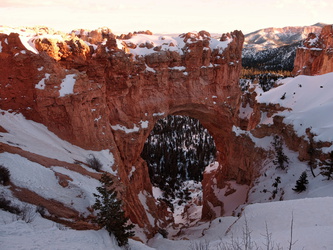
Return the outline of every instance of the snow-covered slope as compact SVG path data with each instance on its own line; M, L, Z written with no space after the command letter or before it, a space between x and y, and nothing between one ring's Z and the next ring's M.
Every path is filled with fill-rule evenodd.
M188 249L267 249L268 240L272 248L268 249L289 249L290 242L292 242L292 249L296 250L301 249L307 250L320 249L333 249L333 241L330 235L333 229L333 218L330 213L333 208L333 197L320 198L275 202L249 205L245 209L241 217L226 217L218 218L209 223L204 223L183 233L188 240L172 241L164 239L158 236L151 240L150 246L160 250L176 249L174 250ZM247 248L245 246L246 242L248 244ZM291 238L291 230L293 234Z
M333 141L333 116L329 115L333 107L333 99L332 95L333 91L333 73L327 73L329 74L314 76L300 76L293 78L287 78L279 81L278 87L264 93L260 93L257 98L257 102L269 104L267 103L277 104L288 109L278 114L285 117L284 122L292 125L299 136L305 136L306 129L310 128L311 132L317 135L313 138L318 141ZM333 148L329 148L326 150L332 150Z

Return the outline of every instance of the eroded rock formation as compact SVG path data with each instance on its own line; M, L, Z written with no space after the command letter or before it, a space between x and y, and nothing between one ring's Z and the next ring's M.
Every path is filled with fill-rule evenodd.
M209 131L214 138L218 152L219 171L212 173L213 177L206 177L204 181L204 201L203 218L210 219L223 214L223 204L217 200L214 193L210 188L210 182L214 179L218 181L218 186L223 188L224 180L236 180L240 183L250 184L254 176L257 155L253 142L238 136L232 130L234 125L239 125L238 113L241 93L238 82L241 66L241 54L244 37L240 30L223 35L220 41L212 39L208 32L190 33L180 35L177 39L170 42L164 37L158 38L165 43L156 44L147 40L136 44L129 40L117 40L110 30L103 30L88 38L84 31L79 31L80 35L87 43L73 34L65 39L47 37L25 40L15 33L7 34L0 34L0 67L2 72L0 76L0 109L23 113L27 118L43 124L60 137L83 148L96 150L109 149L115 157L114 168L118 173L122 187L121 192L127 214L133 222L153 233L168 222L166 209L161 203L159 208L153 197L146 162L141 159L140 155L145 141L157 120L168 115L187 115L198 119ZM220 213L214 212L215 206L221 206ZM144 49L145 53L138 52L137 49Z
M331 25L324 26L319 36L311 32L308 37L304 42L303 45L304 46L297 49L296 58L295 58L293 74L296 75L319 75L328 73L333 71L333 26Z

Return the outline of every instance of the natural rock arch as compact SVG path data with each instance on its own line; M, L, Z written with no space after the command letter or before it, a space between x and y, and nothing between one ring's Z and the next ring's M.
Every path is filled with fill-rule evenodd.
M223 181L233 179L241 183L251 184L254 171L253 153L254 145L249 139L235 136L233 125L239 126L238 113L241 93L238 82L241 69L241 55L244 36L239 30L221 36L221 41L225 43L225 48L212 48L210 44L211 38L209 33L203 31L196 34L190 33L181 35L184 45L181 51L153 49L157 51L141 57L126 53L127 49L123 50L119 49L114 35L109 33L107 42L99 44L96 49L77 38L61 42L50 39L41 39L34 41L39 54L28 51L21 53L25 48L17 34L0 34L0 39L2 46L0 66L4 71L0 76L1 89L0 96L0 108L22 112L28 118L44 124L59 136L79 146L93 150L110 149L115 158L114 169L118 171L126 211L132 221L152 233L165 222L166 209L158 208L151 194L151 188L146 163L140 156L144 143L157 120L168 115L187 115L197 119L206 127L214 138L219 153L218 158L220 165L218 170L204 179L204 198L203 219L210 219L223 214L223 204L215 198L210 183L213 178L219 180L218 185L223 188ZM63 96L59 96L60 85L69 74L75 81L73 93ZM221 207L220 214L215 213L209 203ZM42 80L44 84L43 88L35 88ZM5 87L4 83L10 81L10 87ZM24 98L17 97L24 94Z

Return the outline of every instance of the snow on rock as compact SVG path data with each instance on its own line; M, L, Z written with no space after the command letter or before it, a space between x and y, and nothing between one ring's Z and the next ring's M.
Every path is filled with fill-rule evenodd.
M98 184L97 180L92 179L86 187L90 189L88 193L84 192L88 190L82 189L84 185L83 178L88 179L88 178L76 173L76 180L79 175L82 177L80 181L76 183L71 181L69 188L63 188L59 183L54 171L39 164L31 161L23 157L4 152L4 153L0 154L0 164L6 167L10 172L12 183L19 187L26 188L47 199L53 199L72 207L83 215L91 213L86 209L94 204L94 199L91 191L95 191ZM68 170L63 172L67 174ZM85 181L86 185L87 181Z
M125 126L119 124L115 125L111 125L111 128L114 130L119 130L125 132L127 134L137 132L140 130L140 126L143 130L144 129L148 128L149 121L142 121L142 119L139 123L139 125L138 127L135 123L133 126L133 128L128 128Z
M138 132L140 128L136 126L138 125L134 124L133 128L128 128L125 126L118 124L116 125L111 125L111 128L114 130L120 130L126 133L126 134L131 133Z
M241 106L239 110L239 117L242 119L249 119L252 113L253 113L253 109L251 108L249 103L246 103L248 104L244 107Z
M215 196L221 201L223 202L224 206L224 211L225 211L224 215L227 216L233 215L234 211L241 205L246 203L247 195L249 189L249 185L242 185L238 184L234 181L229 181L225 183L226 185L223 189L219 189L216 185L213 187Z
M158 113L153 113L153 117L164 116L165 114L165 112L156 112Z
M271 136L267 136L263 138L260 138L254 137L250 131L243 130L240 128L234 125L233 126L232 131L237 135L235 136L239 136L246 135L247 136L255 143L256 147L262 147L260 148L266 149L270 147L271 145L272 140L273 142L273 137Z
M220 41L216 39L211 39L210 42L210 48L213 50L217 49L219 52L219 54L223 54L221 53L227 48L228 44L232 42L233 40L232 38L228 37L227 37L225 41Z
M67 96L65 95L73 94L74 92L74 86L76 81L75 76L76 78L76 74L68 74L70 75L66 75L65 79L63 79L61 84L60 87L61 87L59 91L59 96L62 97Z
M185 45L185 43L182 38L178 37L164 36L154 35L138 34L127 40L123 40L124 43L129 45L130 44L138 45L143 44L147 44L147 43L152 45L152 47L161 46L161 50L165 50L176 51L182 54L183 54L182 50L181 50ZM146 47L135 46L135 48L130 48L130 53L135 54L133 55L143 56L149 54L157 52L151 48L150 49ZM120 44L118 43L119 48L123 48L123 43ZM171 43L174 46L170 46Z
M219 167L219 163L215 161L215 162L212 163L205 168L204 173L207 174L212 173L210 172L215 172L218 168Z
M38 52L34 45L33 40L31 37L23 36L25 35L20 35L20 39L25 48L30 51L36 54L38 54Z
M138 34L127 40L122 40L117 42L118 48L123 49L128 48L130 53L139 56L143 56L157 52L154 48L158 47L160 51L164 51L168 50L171 51L175 51L182 55L184 54L184 49L187 43L193 43L198 40L202 40L205 39L197 33L192 32L191 34L191 38L185 41L186 37L185 34L182 34L177 37L175 37L164 35L156 35ZM220 41L217 39L209 37L209 46L211 50L218 50L220 55L228 45L233 39L228 37L225 41ZM183 68L179 68L178 70L183 71Z
M147 204L147 200L146 196L150 195L145 191L141 191L138 195L139 199L141 203L145 209L146 214L148 218L150 224L153 226L155 225L155 220L151 214L150 215L149 209Z
M279 81L280 86L277 87L256 97L257 101L261 103L271 104L277 104L288 109L277 114L283 116L284 116L284 123L293 125L295 130L299 136L306 135L305 130L310 127L312 133L317 135L313 138L317 141L333 141L333 116L330 115L333 108L333 99L332 95L333 91L333 73L327 73L329 74L314 76L298 76L294 78L287 78Z
M108 149L97 151L86 150L71 144L68 142L61 139L51 132L43 125L30 120L26 120L22 114L15 114L0 110L0 126L7 130L9 133L0 133L0 142L17 146L27 151L50 158L72 163L76 160L84 162L91 154L100 160L103 165L102 170L115 174L111 167L114 165L114 158L112 154ZM90 172L95 170L87 168Z
M5 26L1 26L0 29L0 33L6 34L8 35L11 33L15 33L19 34L19 37L22 43L26 49L36 54L40 53L39 52L35 47L35 40L38 39L42 39L46 38L50 39L54 39L58 41L64 41L64 34L60 35L59 32L57 32L51 29L45 27L23 28L13 28Z
M35 85L35 88L42 90L44 90L46 85L45 84L45 80L48 80L50 76L50 74L46 73L45 74L45 78L41 79L38 84Z

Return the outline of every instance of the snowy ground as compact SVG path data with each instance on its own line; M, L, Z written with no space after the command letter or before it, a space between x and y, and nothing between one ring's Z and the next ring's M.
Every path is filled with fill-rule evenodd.
M261 175L250 190L246 206L241 201L238 208L233 205L228 209L241 217L229 216L218 218L211 222L195 222L188 228L169 228L169 237L175 240L164 239L161 235L157 235L145 245L137 241L130 240L130 249L140 250L145 249L173 250L200 249L232 249L231 244L244 244L245 234L249 243L255 244L259 249L267 249L267 240L276 249L288 249L291 241L293 249L333 249L333 214L333 181L328 181L321 175L313 178L306 163L298 160L297 153L284 148L284 152L290 158L289 167L285 170L277 170L270 158L263 167ZM304 135L305 128L309 127L316 135L315 140L333 140L333 116L329 115L333 105L333 72L322 76L289 78L281 81L281 86L264 93L258 90L258 102L277 103L290 109L277 114L286 117L285 122L294 125L299 135ZM119 249L105 230L93 231L94 230L78 231L70 229L45 219L36 214L32 222L27 223L14 215L0 210L0 249ZM0 162L11 171L13 184L22 187L27 187L44 197L57 199L68 204L83 213L87 212L86 208L93 203L93 193L98 184L96 180L73 171L57 166L46 168L19 155L7 153L0 153ZM0 125L9 132L0 134L0 142L20 147L30 152L71 163L75 160L84 161L89 154L95 154L103 163L103 170L117 174L112 170L113 156L107 151L95 152L84 150L59 139L43 125L25 120L22 115L0 112ZM309 183L305 192L297 193L292 190L302 171L307 171ZM56 172L66 174L73 179L67 189L60 186L55 176ZM19 206L25 205L14 197L9 189L0 185L0 193ZM272 136L259 139L253 138L257 146L271 147ZM276 197L272 197L274 179L279 176L281 180ZM248 190L230 183L238 197ZM185 225L186 221L181 214L182 207L178 207L177 219L179 223ZM234 131L240 134L245 132L235 127ZM200 208L196 206L192 211L197 212ZM269 123L264 114L263 122ZM236 200L230 198L229 205ZM323 148L328 152L332 148ZM86 167L86 171L95 171ZM285 98L281 99L285 92ZM320 172L316 169L316 175Z

